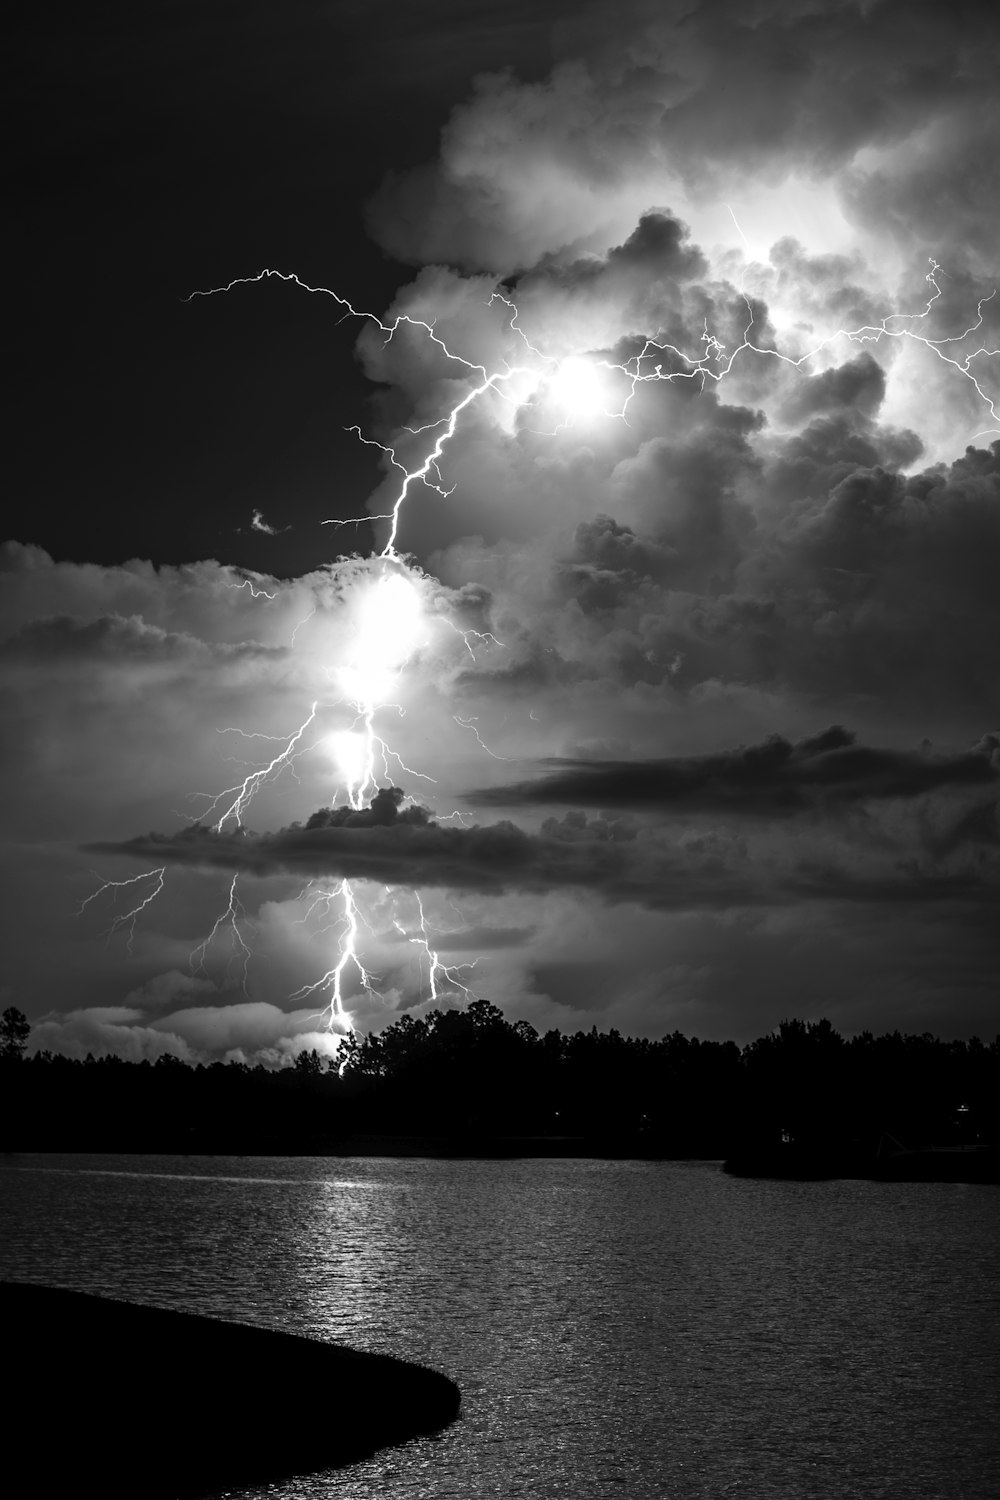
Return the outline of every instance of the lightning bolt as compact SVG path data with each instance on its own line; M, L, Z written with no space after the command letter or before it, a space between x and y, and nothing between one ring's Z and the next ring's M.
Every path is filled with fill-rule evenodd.
M475 966L475 961L467 965L449 966L442 962L437 951L432 947L429 929L421 898L417 890L412 893L417 908L419 932L415 933L409 932L398 918L394 918L393 924L398 932L409 942L415 944L421 948L427 959L429 1000L436 1001L442 996L442 983L446 991L461 994L468 1002L476 997L459 977L460 973L471 971Z
M272 602L277 596L276 592L269 592L261 587L257 587L253 579L246 577L241 582L228 584L227 587L238 590L249 589L252 598L256 599L262 597Z
M364 991L371 999L380 999L373 977L365 967L358 953L358 932L362 919L350 882L344 878L333 891L316 890L312 892L314 899L307 916L324 904L328 913L334 901L341 901L340 934L340 950L337 962L318 980L295 991L290 998L294 1000L304 999L324 992L328 997L325 1018L328 1029L339 1032L353 1031L353 1024L344 1007L344 974L352 966Z
M138 917L155 899L164 887L165 867L160 867L121 881L105 881L79 904L77 915L81 915L88 906L107 891L118 891L140 886L142 882L152 880L156 882L155 886L139 898L127 913L116 915L106 933L106 941L123 928L129 929L125 947L131 954L135 931L135 924Z
M336 674L344 696L337 701L348 704L356 715L350 727L329 737L328 744L338 763L341 787L349 808L361 811L394 771L432 783L434 779L407 764L376 726L376 713L390 709L403 716L403 705L389 701L388 695L414 649L423 619L423 601L410 573L398 559L389 559L359 586L353 642L344 650ZM320 742L319 723L321 704L315 700L303 722L283 737L230 725L216 731L278 748L237 783L216 794L196 793L208 803L201 818L210 818L217 833L231 823L240 829L256 794L288 769ZM375 999L379 994L359 952L361 913L354 887L345 878L332 890L315 889L307 917L320 909L328 915L336 905L341 911L336 923L340 957L319 979L299 990L293 999L323 993L327 998L327 1027L338 1032L351 1027L343 1002L349 979ZM192 964L203 968L209 948L224 928L229 927L243 957L242 972L245 987L250 953L239 924L245 913L237 900L234 880L227 909L219 915L209 936L193 951Z
M506 761L511 758L496 753L483 741L478 728L478 717L471 717L465 720L456 714L453 719L458 726L471 732L474 736L479 746L486 754L499 761Z
M473 661L477 660L475 649L471 644L470 637L480 642L484 645L492 645L502 649L506 649L492 632L482 632L472 629L462 629L453 621L443 618L443 623L462 639Z
M248 967L252 955L240 930L239 921L246 918L246 912L236 894L238 875L234 875L230 884L228 907L217 919L209 935L193 950L190 960L192 971L206 973L205 963L209 949L222 928L228 925L233 935L235 952L227 965L227 975L234 958L240 958L241 968L241 989L247 994Z
M284 749L264 766L250 773L242 782L214 795L209 793L195 793L194 796L208 798L208 805L202 814L203 818L212 818L228 797L232 798L213 825L214 832L221 832L231 819L237 827L242 827L244 817L254 797L261 788L293 763L297 756L309 747L301 745L303 735L316 718L319 704L314 702L306 719L285 741ZM278 737L232 729L221 732L237 732L247 738L273 739Z

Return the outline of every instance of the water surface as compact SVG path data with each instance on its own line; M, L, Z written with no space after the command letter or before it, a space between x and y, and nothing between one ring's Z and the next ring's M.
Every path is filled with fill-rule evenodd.
M999 1493L1000 1189L960 1185L753 1181L725 1177L716 1164L563 1160L481 1160L9 1156L0 1168L0 1274L307 1333L427 1363L454 1378L463 1390L463 1416L451 1429L338 1472L298 1479L254 1492L286 1500L520 1500L720 1500L983 1500ZM337 1422L320 1389L301 1391L302 1423ZM235 1441L252 1443L254 1422L268 1420L268 1376L261 1370L259 1406Z

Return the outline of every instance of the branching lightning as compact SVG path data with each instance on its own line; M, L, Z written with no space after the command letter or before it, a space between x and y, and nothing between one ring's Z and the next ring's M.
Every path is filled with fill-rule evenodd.
M477 661L475 649L471 644L470 637L482 643L484 646L488 644L504 649L503 645L492 632L483 632L472 629L463 629L450 620L444 619L443 623L461 637L473 661Z
M335 528L382 522L388 531L356 610L353 638L332 673L338 693L330 705L315 701L299 726L284 737L230 727L219 731L278 746L273 755L223 792L193 794L206 803L202 816L220 833L230 825L240 830L255 796L307 753L323 748L332 760L348 807L361 813L390 775L390 763L408 776L434 780L408 766L375 727L377 714L389 708L404 709L392 699L398 683L423 643L429 621L410 568L396 549L404 504L420 485L445 498L452 493L442 469L465 414L492 395L519 409L535 403L561 414L551 436L573 423L614 417L628 424L630 406L642 385L666 381L723 382L744 352L801 369L839 339L864 344L889 339L919 342L969 382L995 425L974 436L1000 430L1000 412L983 385L982 362L1000 355L984 343L965 355L957 348L984 328L984 308L997 293L979 299L975 321L961 333L935 339L922 329L941 295L941 264L931 259L926 306L916 313L889 313L877 323L833 332L796 357L754 341L754 303L739 289L748 314L740 341L728 350L705 320L697 351L687 352L657 337L647 337L638 352L618 363L585 350L550 355L533 343L521 325L518 306L497 287L488 298L518 346L518 362L503 359L496 370L449 347L431 322L401 313L388 323L325 287L311 286L294 274L267 269L216 288L191 293L186 302L274 279L333 301L346 319L365 320L382 333L387 346L404 326L419 333L470 382L460 397L435 421L404 429L411 440L426 439L421 457L408 466L393 446L367 436L355 425L345 429L365 445L377 448L398 480L387 508L380 513L322 522ZM368 927L349 879L328 888L307 887L310 902L303 923L319 913L337 938L337 960L319 979L296 990L293 999L324 995L328 1027L340 1033L353 1028L346 1004L349 981L375 1000L379 989L358 951L362 927ZM420 949L426 962L426 984L432 1001L447 993L472 997L465 980L473 965L449 966L440 960L419 893L412 891L417 913L415 926L396 913L391 920L397 934ZM129 910L116 916L107 936L126 928L130 950L137 919L164 887L163 867L120 881L106 881L81 904L80 912L103 893L130 890L135 898ZM224 928L230 929L245 988L251 953L240 926L247 921L233 878L226 909L191 955L192 967L203 969L211 947ZM477 647L502 646L492 633L465 629L444 618L475 660ZM350 726L327 734L320 729L320 714L338 702L355 714ZM484 753L502 760L482 739L476 718L454 716L454 723L473 734ZM249 590L253 599L277 597L248 576L229 587ZM290 644L315 613L313 609L295 626ZM617 404L611 399L615 382L624 394Z
M354 1029L345 1008L343 988L345 972L352 967L363 990L372 999L381 999L373 979L358 954L358 934L362 919L350 882L344 878L333 890L313 889L310 893L314 898L303 922L316 910L325 907L324 915L330 915L334 901L341 902L341 914L335 925L339 931L340 952L337 962L316 981L295 991L290 998L294 1000L306 999L313 995L324 994L328 997L325 1015L329 1029L341 1032Z
M247 994L248 967L252 955L239 927L240 918L246 920L246 912L236 894L238 875L234 875L230 884L228 907L217 919L209 935L191 952L190 963L193 971L205 973L205 962L209 949L222 929L228 926L233 935L234 953L230 961L237 960L240 968L242 991Z
M426 956L428 973L427 977L429 998L432 1002L438 1000L442 992L440 986L442 979L448 990L462 994L469 1001L476 998L458 975L472 971L476 962L458 966L445 965L432 945L427 922L421 898L417 891L412 891L417 908L419 932L409 932L398 918L394 918L393 925L404 939L419 946Z
M554 436L574 420L588 420L601 415L628 421L629 407L641 384L699 379L703 390L708 382L723 383L742 353L773 359L797 369L814 360L840 338L852 343L878 343L883 339L910 340L924 346L971 384L994 425L974 434L977 438L1000 429L1000 411L972 367L974 361L996 357L1000 352L983 344L962 357L947 352L983 328L985 307L996 295L996 289L978 300L976 320L960 333L936 339L914 327L892 325L925 323L942 294L938 278L944 269L933 257L925 279L932 289L922 310L914 313L891 312L877 323L835 330L801 355L794 356L753 341L756 320L752 301L741 289L740 294L748 312L741 339L730 351L704 321L700 352L688 352L654 337L647 338L639 352L620 362L593 357L585 351L558 357L541 350L521 327L517 305L497 289L490 294L488 306L501 305L508 330L515 335L527 361L490 372L486 366L451 349L429 322L401 314L388 324L326 288L309 286L293 274L268 270L192 296L212 295L271 278L292 283L310 293L331 297L347 316L368 320L383 332L388 345L403 324L423 331L445 357L475 376L475 382L443 416L422 426L404 429L412 436L437 434L419 463L407 468L393 446L365 436L359 426L347 427L365 445L377 447L401 477L387 512L324 522L337 528L377 520L388 524L388 535L379 557L397 560L396 545L403 506L414 487L423 484L444 498L451 494L439 467L465 413L492 391L520 405L540 392L564 414L550 433ZM624 378L628 393L615 409L600 372ZM516 396L504 389L516 379L526 383ZM664 369L665 360L676 361L682 368Z
M479 746L486 754L499 761L504 761L511 758L495 753L483 740L478 727L478 719L474 716L465 720L456 714L453 719L458 726L471 732L474 736Z
M232 786L215 795L203 792L193 795L208 798L208 805L202 814L203 818L213 818L227 798L232 798L213 825L215 832L222 832L231 819L237 827L243 827L243 819L253 799L261 787L290 765L307 747L301 744L303 735L316 718L319 705L315 701L306 719L286 740L284 748L263 767L252 772L238 785ZM238 730L234 731L248 738L276 738Z
M398 461L392 448L364 437L357 427L346 429L357 433L361 441L378 447L404 475L390 512L380 517L365 516L331 524L356 524L373 519L387 520L390 525L388 538L379 556L393 559L401 509L412 487L423 482L439 493L446 494L441 484L437 466L449 442L454 437L461 414L488 392L519 374L528 373L528 367L509 367L491 374L485 366L451 350L436 332L432 323L400 313L389 325L372 313L354 308L350 301L328 288L309 285L294 274L266 268L253 276L234 279L224 286L194 291L185 300L227 293L242 285L255 284L270 279L293 284L305 292L330 298L342 309L344 319L351 317L369 321L385 334L385 344L389 343L403 325L420 329L448 360L457 363L480 378L478 383L460 399L447 415L423 428L408 429L416 435L439 428L439 433L427 455L416 468L409 470Z
M705 351L699 356L686 354L674 345L647 338L641 351L620 366L600 361L604 367L628 375L631 389L619 415L625 416L627 408L639 385L651 381L701 379L703 390L708 379L719 384L732 370L737 357L745 351L763 357L773 358L794 368L800 368L823 352L838 339L843 338L853 343L878 343L882 338L909 339L926 347L970 382L995 423L1000 424L996 403L999 398L989 396L970 367L973 359L995 357L1000 351L981 346L962 359L954 358L944 352L944 346L960 343L980 330L984 323L983 307L996 296L996 289L978 300L976 320L961 333L934 339L911 328L888 326L895 320L918 322L926 320L942 293L936 276L943 271L940 263L931 258L930 269L925 278L933 289L922 311L915 313L889 313L878 324L863 325L854 329L838 329L799 357L793 357L753 342L750 335L756 321L749 297L742 293L749 316L741 340L727 356L725 346L708 330L707 321L701 338ZM665 372L657 358L668 355L680 360L687 368ZM999 426L974 435L982 436L991 431L1000 431ZM648 361L656 361L651 370L643 368Z
M163 889L165 878L165 867L159 867L122 881L105 881L93 892L81 902L77 914L81 914L91 903L108 891L115 892L141 886L142 882L152 880L156 882L127 912L116 915L106 933L107 940L122 929L127 929L126 949L131 953L135 932L135 924L137 919Z

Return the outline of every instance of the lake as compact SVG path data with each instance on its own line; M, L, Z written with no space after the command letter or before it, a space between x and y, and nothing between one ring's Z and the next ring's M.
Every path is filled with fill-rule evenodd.
M463 1393L463 1415L453 1427L343 1470L300 1478L252 1492L285 1500L521 1500L721 1500L983 1500L1000 1494L1000 1188L962 1185L758 1181L725 1177L716 1163L565 1160L461 1160L13 1155L0 1164L0 1276L74 1288L315 1335L429 1364L456 1379ZM302 1424L337 1422L321 1390L300 1391ZM261 1370L260 1402L234 1440L247 1445L268 1414L267 1370ZM171 1431L200 1414L184 1411L181 1389Z

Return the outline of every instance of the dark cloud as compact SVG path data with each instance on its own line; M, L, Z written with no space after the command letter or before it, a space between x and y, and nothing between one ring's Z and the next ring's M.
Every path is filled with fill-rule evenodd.
M805 500L825 500L845 479L863 469L894 471L913 463L923 452L923 442L912 432L892 432L860 418L857 410L837 407L832 401L827 410L811 416L799 430L776 442L766 472L766 503L786 516L793 507L801 513ZM802 398L808 404L812 393L807 389ZM803 406L802 416L810 416Z
M196 824L174 835L152 834L122 843L94 844L86 852L123 854L168 863L242 870L262 876L290 872L316 878L342 876L387 884L444 888L497 894L513 890L540 891L569 886L589 887L627 899L635 878L614 826L601 819L588 824L571 814L565 824L551 818L536 835L505 821L486 826L446 827L432 821L422 808L402 808L403 794L399 789L379 791L371 808L357 812L347 809L319 810L304 827L297 824L270 834L218 833Z
M668 277L675 280L693 280L707 275L708 263L701 249L689 243L687 228L680 220L661 212L651 212L641 216L637 227L623 243L609 251L607 265L611 272L621 268L630 274L638 270L647 281Z
M367 828L399 826L423 827L428 825L430 818L428 811L416 803L405 807L405 793L397 786L378 789L368 807L356 809L348 805L318 809L305 823L305 831L347 828Z
M883 369L870 353L863 351L851 361L812 377L805 375L781 407L780 418L789 423L797 422L814 415L831 415L846 411L855 413L862 418L874 417L882 403L886 389L886 377Z
M1000 548L1000 441L907 476L886 460L885 431L858 431L848 415L815 417L802 433L769 442L764 460L713 435L657 438L615 468L612 496L618 507L576 524L573 544L551 562L551 572L521 618L503 624L507 655L463 675L465 688L600 681L657 684L690 696L710 684L748 685L798 696L815 710L869 717L873 704L886 715L905 710L914 724L947 714L962 735L1000 718L1000 683L993 640L1000 637L1000 593L995 584ZM904 434L895 458L907 455ZM845 372L831 371L830 389Z
M434 937L437 951L451 953L465 952L474 954L526 947L536 935L538 928L531 926L505 927L491 927L487 925L478 925L459 931L443 932Z
M719 754L648 761L560 762L553 771L537 780L505 785L470 793L469 800L504 805L539 803L722 814L740 817L773 817L798 813L804 810L892 798L913 798L936 790L984 787L1000 780L1000 753L988 747L949 757L856 745L853 733L835 725L823 733L794 744L776 735L759 744Z
M606 1007L605 994L614 988L618 967L612 958L603 962L563 960L534 964L527 977L530 985L553 1001L556 1005L572 1009L600 1012Z
M708 275L708 262L701 248L691 243L687 225L673 214L658 210L641 214L636 228L618 245L612 247L604 257L590 256L565 263L553 260L543 263L526 283L533 289L542 287L551 292L568 289L614 296L616 285L633 295L640 284L643 296L654 296L662 302L676 295L678 283L704 280Z
M599 514L591 521L583 522L577 527L574 539L574 560L567 568L576 567L582 572L591 576L629 574L636 578L646 577L664 579L680 561L677 549L651 538L642 538L630 527L617 523L612 516Z

